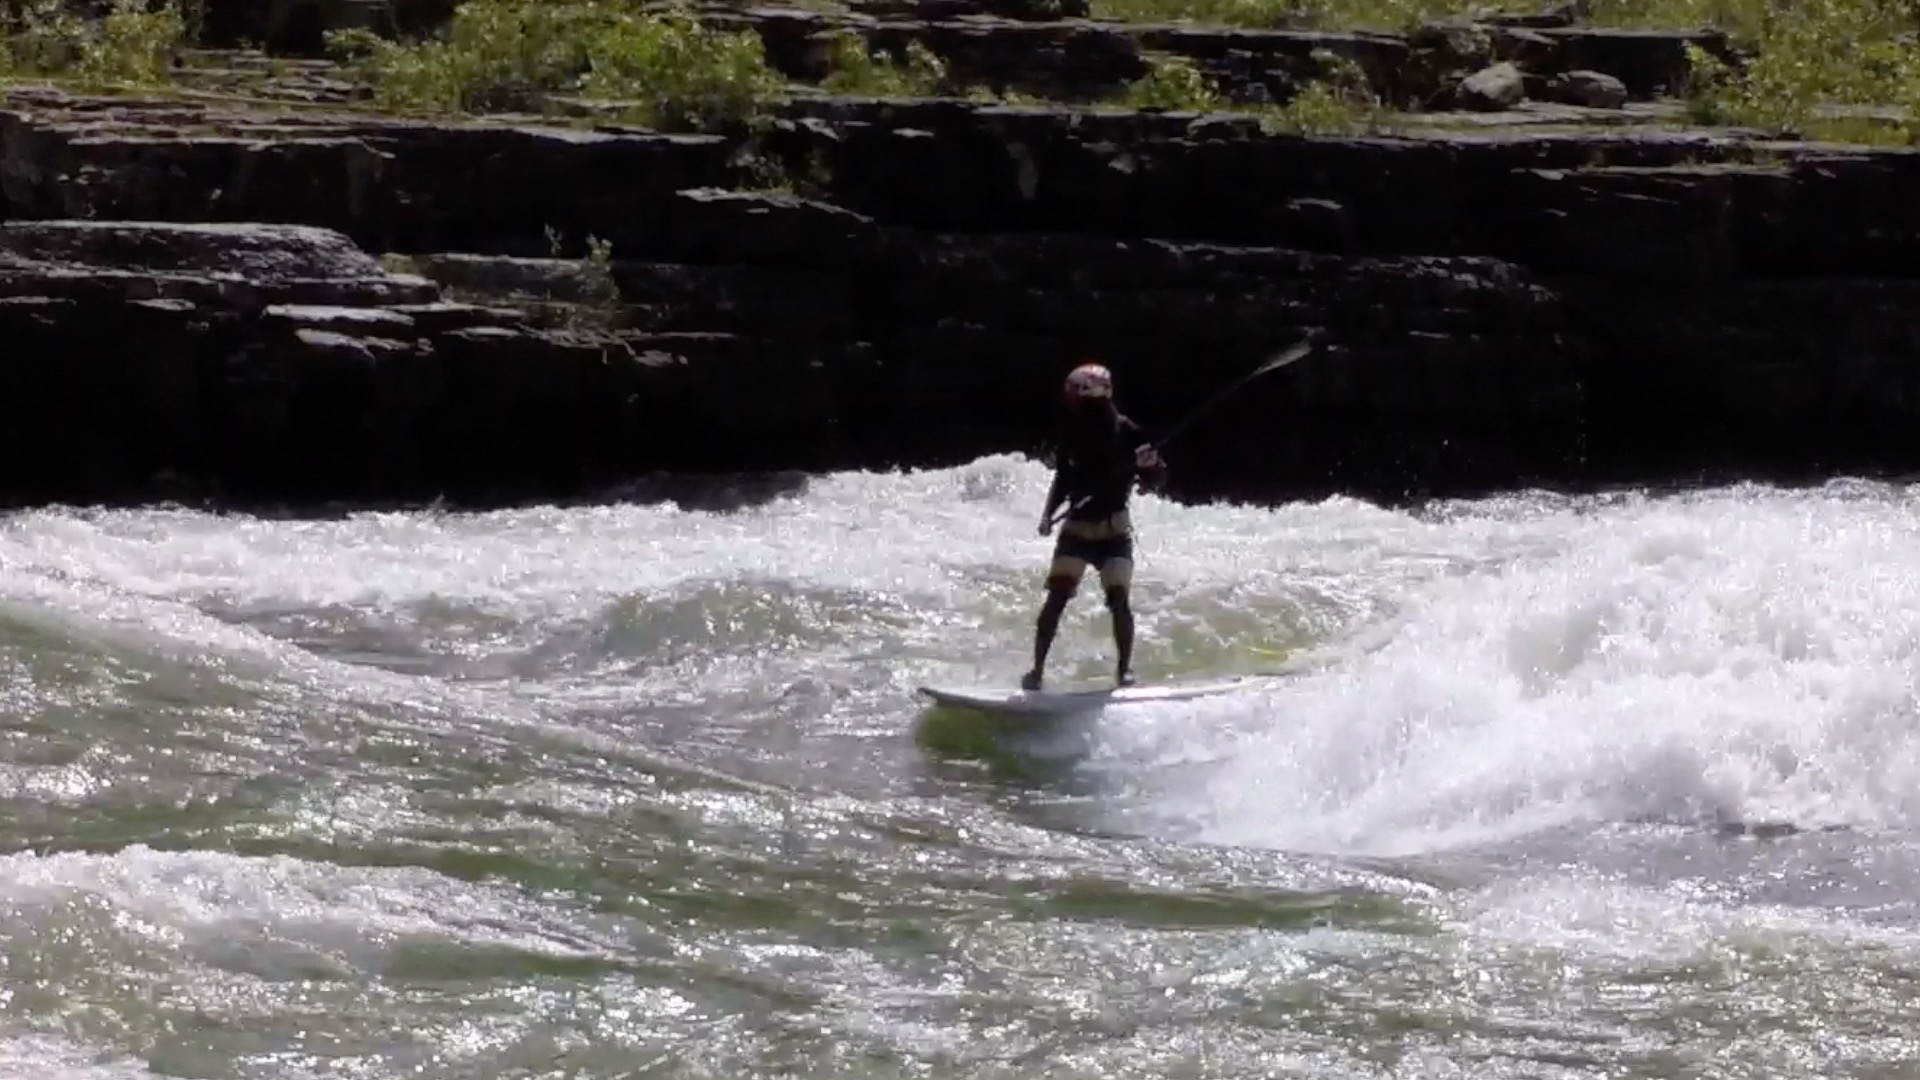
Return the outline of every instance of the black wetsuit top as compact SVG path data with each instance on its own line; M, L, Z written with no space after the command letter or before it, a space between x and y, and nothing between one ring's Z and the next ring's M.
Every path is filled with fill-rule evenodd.
M1087 497L1086 502L1069 510L1070 520L1102 520L1127 510L1138 470L1135 450L1148 441L1140 427L1125 416L1112 411L1084 418L1071 416L1062 428L1055 455L1055 474L1048 498L1050 507Z

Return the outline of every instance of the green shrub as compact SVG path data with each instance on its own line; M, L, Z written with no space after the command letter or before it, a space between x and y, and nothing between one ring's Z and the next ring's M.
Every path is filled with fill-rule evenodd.
M1689 50L1693 76L1688 98L1689 116L1701 123L1746 125L1816 136L1838 134L1875 141L1912 142L1920 112L1920 7L1900 0L1797 0L1794 5L1769 6L1755 18L1751 36L1742 42L1749 59L1737 69L1696 47ZM1904 118L1877 125L1832 114L1834 109L1887 105L1904 113Z
M906 48L906 63L902 65L874 56L863 38L855 33L843 31L833 36L829 48L829 74L820 85L829 93L882 97L930 96L938 92L948 73L944 61L919 41L910 42Z
M1693 77L1686 93L1689 115L1695 122L1755 126L1788 133L1861 141L1908 142L1920 135L1920 3L1915 0L1593 0L1587 18L1595 25L1676 30L1720 29L1748 59L1732 67L1699 49L1690 49ZM1095 0L1095 16L1138 22L1175 22L1267 28L1335 30L1404 30L1431 20L1474 18L1498 10L1533 10L1538 4L1483 4L1473 0ZM1336 79L1312 87L1275 114L1280 125L1315 131L1350 125L1379 107L1356 97L1350 87ZM1170 105L1176 98L1201 103L1205 96L1159 81L1141 88L1141 100ZM1861 114L1872 107L1893 114L1894 119L1874 119Z
M71 12L61 0L27 0L22 7L18 24L11 28L0 20L0 76L61 78L100 88L118 85L149 86L166 81L178 51L187 41L188 15L178 3L168 2L151 11L142 0L112 0L102 18L89 19Z
M1122 100L1128 107L1141 109L1150 108L1185 111L1211 111L1221 107L1222 98L1214 82L1189 59L1181 56L1149 57L1147 75L1129 84Z
M784 82L768 64L758 36L750 31L728 32L706 28L683 8L651 13L630 0L466 0L441 37L416 43L386 41L360 30L329 35L336 53L346 58L351 75L368 86L376 103L388 109L476 112L544 111L553 97L570 94L627 104L640 122L662 130L698 130L753 117L782 92Z
M1302 87L1293 99L1281 106L1237 106L1227 101L1214 82L1189 59L1176 56L1150 59L1148 74L1130 84L1120 103L1128 107L1204 112L1221 111L1248 112L1259 116L1265 130L1315 134L1347 132L1369 128L1384 111L1363 72L1353 60L1322 49L1313 54L1323 74Z
M1321 75L1303 87L1295 97L1284 105L1265 111L1262 118L1263 128L1305 134L1336 134L1365 130L1379 123L1386 110L1375 93L1363 69L1350 58L1319 48L1313 55L1321 69Z

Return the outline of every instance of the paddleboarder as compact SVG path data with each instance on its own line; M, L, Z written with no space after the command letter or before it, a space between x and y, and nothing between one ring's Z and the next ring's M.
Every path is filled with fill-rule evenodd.
M1110 614L1117 654L1116 683L1132 685L1131 661L1134 627L1130 598L1134 543L1129 511L1130 498L1136 483L1144 490L1160 487L1165 477L1165 463L1138 425L1117 410L1111 371L1091 360L1074 368L1065 379L1065 410L1055 450L1055 472L1040 521L1039 535L1050 536L1056 524L1055 515L1064 502L1067 507L1045 581L1046 594L1036 625L1033 668L1020 681L1026 691L1041 690L1045 663L1064 611L1090 566L1097 569Z

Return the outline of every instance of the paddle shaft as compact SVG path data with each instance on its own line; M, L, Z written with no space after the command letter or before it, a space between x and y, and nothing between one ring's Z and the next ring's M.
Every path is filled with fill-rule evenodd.
M1229 384L1211 398L1192 409L1157 440L1143 445L1158 451L1195 420L1219 405L1256 378L1294 363L1308 355L1313 349L1312 339L1291 346ZM1087 496L1069 503L1048 520L1049 530L1063 521L1069 514L1087 501Z

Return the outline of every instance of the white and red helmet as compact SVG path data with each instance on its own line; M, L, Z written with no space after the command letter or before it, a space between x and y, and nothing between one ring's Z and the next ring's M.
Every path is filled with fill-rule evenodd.
M1065 394L1070 399L1110 399L1113 395L1113 382L1111 372L1103 365L1093 362L1084 362L1070 371L1065 383Z

